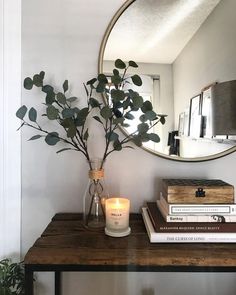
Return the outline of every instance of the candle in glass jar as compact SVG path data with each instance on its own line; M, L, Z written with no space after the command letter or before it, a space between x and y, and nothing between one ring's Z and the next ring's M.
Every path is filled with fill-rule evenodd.
M123 198L110 198L106 200L106 206L105 204L106 212L106 228L105 230L106 234L113 236L124 236L130 234L129 221L130 200Z

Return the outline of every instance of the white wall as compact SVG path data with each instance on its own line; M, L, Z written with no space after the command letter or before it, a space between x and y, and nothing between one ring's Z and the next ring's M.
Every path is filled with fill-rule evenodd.
M16 110L20 107L21 103L21 0L0 0L0 259L8 257L16 260L20 259L20 250L21 242L20 238L21 230L21 141L20 132L15 131L19 126L19 121L15 115Z
M200 93L201 89L213 82L222 82L236 79L236 60L235 56L236 46L236 36L235 32L236 22L235 14L236 8L236 0L222 0L179 55L173 64L174 95L175 103L175 110L176 122L178 122L178 116L189 104L191 98Z
M23 77L45 69L49 80L58 84L68 78L73 86L73 93L83 98L83 91L82 82L86 81L96 74L98 53L101 40L109 21L115 12L123 2L122 0L109 1L105 0L23 0L22 13L23 26L22 33ZM81 195L86 186L87 172L87 165L84 159L77 153L65 153L58 156L55 152L56 148L46 146L43 141L31 142L25 141L33 134L32 130L24 129L23 136L22 167L22 193L23 201L22 224L22 245L24 254L41 232L56 212L73 212L81 210L82 206ZM159 158L140 149L113 154L106 164L106 174L111 193L124 195L131 199L132 211L138 211L143 202L149 200L155 200L160 189L160 179L166 177L195 177L220 178L236 186L234 171L236 163L236 154L232 154L224 158L204 163L180 163ZM171 273L167 274L131 273L85 273L81 274L64 274L64 294L70 295L79 294L148 294L183 295L187 294L218 295L230 295L236 293L235 274L199 274ZM35 91L28 92L23 91L23 103L41 108L40 95ZM38 294L52 295L50 276L44 276L42 281L38 279L37 284ZM102 145L102 137L95 138L99 151Z

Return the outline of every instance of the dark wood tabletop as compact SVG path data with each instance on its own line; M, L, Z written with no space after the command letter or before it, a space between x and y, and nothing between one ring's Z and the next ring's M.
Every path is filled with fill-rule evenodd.
M106 236L103 231L96 231L85 229L81 221L79 214L67 213L56 214L41 236L29 250L25 257L24 263L28 267L34 267L35 270L50 266L51 268L59 266L64 270L87 270L100 271L104 270L111 271L176 271L174 270L193 271L236 271L236 244L164 244L150 243L140 214L131 214L130 223L131 233L128 237L116 238Z

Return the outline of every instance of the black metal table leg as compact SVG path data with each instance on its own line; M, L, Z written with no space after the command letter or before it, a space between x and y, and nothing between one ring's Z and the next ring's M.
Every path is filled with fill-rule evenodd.
M25 295L32 295L34 294L33 283L33 270L27 268L29 267L25 266Z
M55 295L61 295L61 272L59 271L55 271Z

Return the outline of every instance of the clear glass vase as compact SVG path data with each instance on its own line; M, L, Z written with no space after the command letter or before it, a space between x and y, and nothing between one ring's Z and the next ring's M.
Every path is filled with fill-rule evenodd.
M108 197L107 186L106 188L104 177L104 169L102 166L102 159L94 159L89 162L90 169L89 172L89 180L86 191L84 196L83 205L83 218L85 227L97 229L105 227L105 201Z

